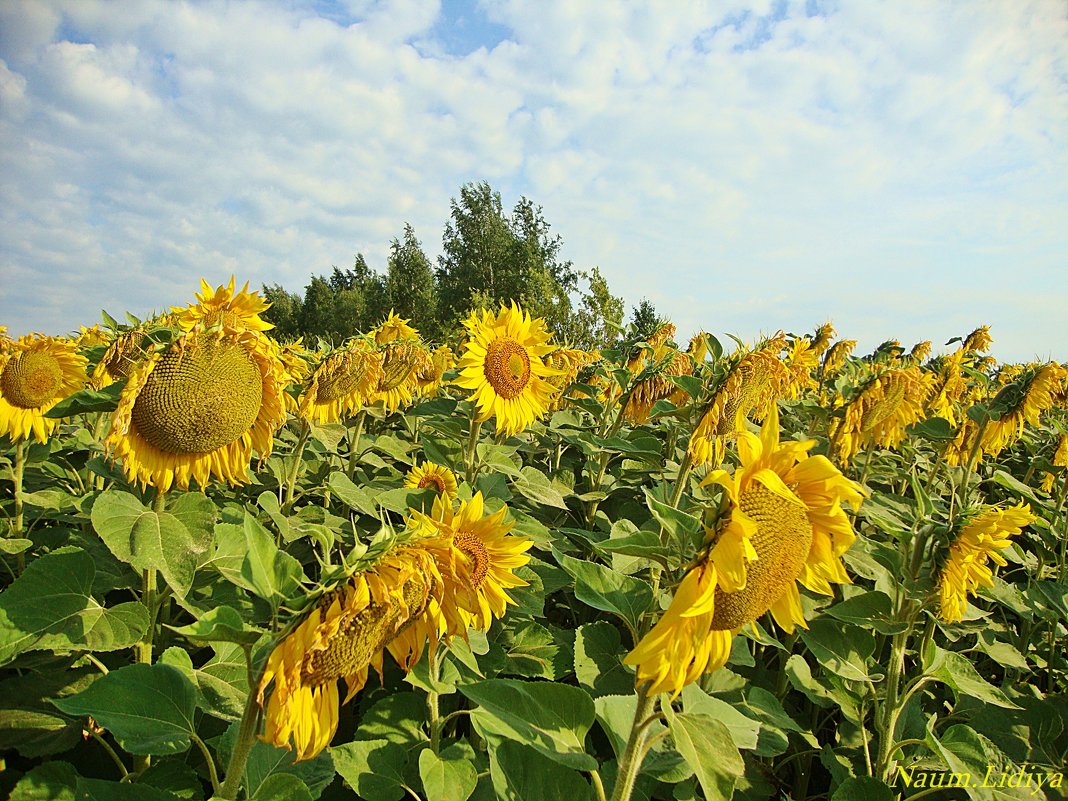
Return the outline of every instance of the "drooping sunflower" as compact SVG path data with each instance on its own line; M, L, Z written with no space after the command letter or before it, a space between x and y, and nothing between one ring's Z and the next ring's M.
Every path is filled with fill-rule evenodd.
M389 314L383 322L368 334L374 339L376 345L380 346L400 340L406 340L419 339L419 332L408 324L411 319L403 319L391 309Z
M338 680L344 679L348 688L343 704L365 685L370 667L381 673L384 651L406 632L418 627L423 638L437 635L438 625L427 625L423 615L441 593L442 581L430 552L418 547L394 547L335 588L325 593L272 651L257 691L257 699L265 711L264 741L295 751L298 760L312 759L328 745L337 729L339 706ZM269 687L270 699L263 703Z
M451 575L453 581L445 581L450 586L459 588L456 601L463 626L462 630L449 633L462 633L469 626L486 632L494 619L504 616L508 605L516 603L507 593L508 589L527 585L526 581L514 575L514 571L528 563L530 557L525 553L533 544L530 539L508 534L515 524L505 520L506 506L487 516L481 491L476 493L469 502L461 502L456 511L447 495L438 495L430 515L410 509L409 525L450 545L448 560L438 559L443 575Z
M601 358L597 351L587 351L575 348L563 347L550 354L546 360L548 366L555 370L556 374L549 377L549 381L557 389L558 394L552 405L552 411L561 408L566 402L570 394L568 389L576 380L581 370Z
M258 332L231 328L224 322L220 328L196 328L182 335L168 347L152 351L130 372L104 444L111 457L122 461L128 480L166 492L173 485L186 489L193 478L204 488L212 476L232 484L248 483L247 470L253 448L264 458L271 453L275 431L286 421L282 397L283 369L266 337Z
M471 399L477 408L476 414L479 421L495 416L498 430L509 436L521 432L547 412L557 391L547 379L555 372L544 363L544 358L555 350L542 318L533 319L513 303L510 307L502 306L496 315L488 311L473 313L463 324L470 334L458 366L460 372L455 385L472 392Z
M687 376L693 374L694 364L693 359L686 353L672 348L667 350L663 358L646 369L632 385L623 414L624 420L633 425L641 425L648 421L653 406L660 400L669 400L677 406L686 401L688 394L671 381L671 377Z
M824 355L822 365L822 374L825 379L832 376L840 370L851 353L857 344L857 340L840 340L831 346Z
M914 367L885 370L869 379L845 406L843 416L834 418L829 431L832 443L843 462L847 463L865 445L874 444L890 449L896 449L905 438L905 428L923 418L923 405L929 394L930 375Z
M1003 566L1008 563L998 552L1011 544L1008 538L1020 533L1023 527L1031 524L1036 518L1025 503L1003 509L995 506L984 506L977 510L963 526L951 546L939 579L940 605L940 617L947 622L960 622L967 611L967 598L969 593L975 595L980 586L993 587L993 571L988 562Z
M745 430L745 419L753 411L757 420L763 420L772 406L783 394L789 379L788 369L778 357L784 343L784 336L780 333L764 342L754 350L737 353L730 358L733 363L705 409L689 441L688 451L695 467L708 463L718 464L724 456L724 440L732 437L739 431Z
M819 594L833 594L832 584L851 582L840 559L856 538L842 505L846 502L858 510L863 498L861 487L846 478L826 457L806 455L816 441L780 443L777 408L772 407L758 437L746 431L737 436L741 464L732 475L723 470L712 470L701 484L722 486L724 496L718 520L707 532L706 545L683 579L668 610L623 661L636 667L638 681L652 681L651 692L679 691L689 682L724 665L729 655L731 638L738 629L770 611L775 622L788 633L805 624L797 583Z
M93 388L101 389L121 380L128 378L131 371L146 355L144 329L135 328L118 335L111 343L93 370L91 381Z
M938 357L931 365L931 373L934 377L925 404L925 414L945 419L953 426L957 426L957 415L968 388L962 368L963 351L958 351Z
M411 471L407 474L404 486L407 488L420 489L433 488L437 493L446 495L451 501L457 499L458 487L456 476L448 467L431 462L424 462L420 465L414 466Z
M992 338L990 334L988 325L981 325L971 332L962 342L961 349L966 353L977 353L987 351L992 343Z
M258 291L248 292L248 282L235 294L235 277L231 276L228 285L221 285L215 289L202 278L200 284L200 292L195 294L198 302L185 307L171 307L176 316L176 324L184 330L190 330L199 323L208 328L223 322L230 327L262 332L273 329L274 325L262 319L260 314L270 307L269 303L259 296Z
M1068 468L1068 434L1060 433L1057 447L1051 460L1053 466L1061 468ZM1052 472L1046 472L1042 480L1040 485L1043 490L1048 493L1052 490L1053 484L1056 479L1056 474Z
M8 327L5 325L0 325L0 354L6 353L13 347L14 343L12 339L8 336L7 331Z
M910 363L917 366L923 363L930 355L933 343L929 340L924 340L915 344L909 353L907 358Z
M382 361L365 339L359 339L326 356L312 372L298 400L298 413L302 418L321 425L337 422L370 402L382 378Z
M823 355L831 345L832 341L837 334L831 322L828 321L818 327L811 340L810 348L818 358Z
M75 340L76 345L81 349L85 349L109 343L111 338L108 332L101 328L100 324L95 324L89 327L80 326L80 331Z
M984 454L995 457L1022 435L1025 424L1038 425L1042 414L1054 406L1056 393L1068 379L1068 371L1056 362L1050 362L1043 365L1031 367L1014 382L1002 388L990 403L995 409L1003 405L999 419L989 421L983 432L981 447Z
M433 369L433 363L430 355L422 344L416 340L403 340L398 339L388 342L378 353L382 367L381 375L371 399L373 401L382 401L387 411L391 413L410 405L418 388L419 374Z
M816 381L813 375L819 365L819 358L821 354L813 346L813 341L805 337L794 339L790 344L784 358L789 374L789 380L785 389L785 397L795 399L816 388Z
M7 434L15 441L34 435L38 442L45 443L59 422L43 415L59 402L85 386L87 360L78 353L75 343L67 339L31 334L22 337L10 344L7 350L0 350L0 436Z
M425 364L416 377L416 389L418 396L426 398L434 397L440 392L445 372L452 368L456 362L455 356L448 345L441 345L431 353L429 364Z
M299 417L298 394L294 394L291 388L301 389L307 381L312 371L311 365L315 359L315 355L303 346L303 336L294 341L280 345L276 341L271 340L275 354L283 366L283 383L286 388L284 395L287 411Z

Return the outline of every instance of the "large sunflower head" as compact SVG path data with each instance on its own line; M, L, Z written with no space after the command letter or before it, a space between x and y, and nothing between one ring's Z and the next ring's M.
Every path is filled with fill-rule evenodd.
M195 295L197 302L186 307L172 307L172 311L176 314L176 324L184 330L189 330L199 324L208 327L224 324L229 327L263 332L274 328L273 324L269 323L261 318L260 314L270 307L270 304L260 297L258 291L249 292L247 281L240 291L235 292L235 279L232 275L228 284L219 286L215 290L202 278L200 284L201 291Z
M495 416L498 431L511 435L521 432L548 410L557 391L547 379L555 372L544 363L544 358L556 349L549 342L551 336L541 318L533 319L514 303L509 307L502 306L497 314L487 311L472 314L464 323L469 337L458 365L459 372L455 385L472 392L471 399L475 405L478 418L482 420Z
M381 360L381 375L372 399L382 401L387 411L391 413L412 403L414 394L418 391L419 374L433 370L433 362L425 347L417 340L407 340L395 339L383 346L378 354Z
M320 424L335 423L359 409L372 400L382 378L382 361L365 340L359 339L326 356L312 372L298 400L299 413L304 419Z
M456 499L458 491L457 476L447 467L430 462L424 462L412 468L407 475L404 486L413 489L433 489L438 495L445 494L451 502Z
M295 750L298 761L313 758L329 744L337 728L339 702L338 681L345 679L348 693L341 703L346 702L365 685L371 667L381 674L384 651L403 639L411 642L413 630L418 629L422 637L437 636L438 625L426 626L427 615L441 591L441 579L430 551L415 547L394 547L374 561L372 565L323 594L273 650L258 688L258 701L265 710L265 728L263 739L279 747ZM264 705L264 695L273 684L269 699ZM412 660L406 659L402 667L409 669Z
M787 354L784 359L789 373L789 379L785 392L786 397L793 399L800 397L804 392L816 389L816 382L813 374L818 366L821 353L813 347L813 341L806 337L794 339L789 345Z
M896 449L905 438L905 428L923 418L925 401L929 398L933 376L915 367L886 370L872 377L845 407L842 416L833 419L830 431L831 437L842 461L846 463L864 446L873 444L890 449Z
M662 354L659 360L646 368L631 385L622 418L633 425L641 425L648 421L653 406L660 400L669 400L678 406L690 396L669 379L673 377L693 375L694 362L688 354L672 348L662 347L656 351Z
M254 448L264 457L271 452L274 434L286 419L282 397L283 369L266 337L257 332L231 329L224 325L222 329L195 328L179 337L171 346L153 351L131 371L119 401L105 445L112 457L122 460L128 479L166 491L173 485L187 489L192 478L203 488L212 476L232 484L247 483L247 467Z
M379 346L400 340L411 340L419 338L419 332L408 324L411 319L403 319L391 310L388 316L379 326L372 330L369 334Z
M1007 508L988 506L982 507L969 516L952 543L939 579L940 615L945 622L960 622L967 611L967 598L969 594L975 595L980 586L993 587L993 570L987 562L1002 566L1008 564L999 552L1011 544L1008 538L1020 533L1023 527L1031 524L1036 518L1026 503Z
M652 681L652 692L671 690L676 693L703 673L718 669L727 661L732 633L770 611L775 622L787 632L806 625L800 601L798 583L817 593L832 594L832 583L850 583L841 558L856 538L842 505L843 501L858 509L863 497L860 486L849 480L825 457L806 455L815 442L779 442L778 414L773 406L758 437L746 431L737 435L741 465L731 474L723 470L712 470L702 484L722 486L724 495L718 519L708 531L708 545L681 582L669 609L624 661L637 667L638 681Z
M493 619L503 617L508 605L515 603L506 591L512 587L526 586L527 582L514 575L514 571L530 562L527 553L533 542L525 537L508 535L514 524L505 520L506 506L491 514L485 514L482 494L478 491L470 501L462 502L456 510L447 495L439 495L430 514L410 510L410 525L444 544L446 556L438 559L448 595L453 591L462 629L449 633L461 634L470 626L486 632Z
M988 423L984 429L981 446L984 454L995 457L1022 435L1026 424L1038 425L1042 414L1054 406L1056 394L1068 377L1068 371L1056 362L1050 362L1040 366L1033 366L1021 374L1017 380L1003 387L989 404L1000 413L999 418Z
M15 441L34 435L38 442L45 443L59 422L43 415L60 401L85 386L87 360L77 352L77 345L68 339L29 334L12 343L7 351L0 350L0 435L7 434Z

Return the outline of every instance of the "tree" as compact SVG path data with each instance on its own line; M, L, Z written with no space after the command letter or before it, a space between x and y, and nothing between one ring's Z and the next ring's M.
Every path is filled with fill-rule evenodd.
M262 318L276 326L272 332L272 336L280 340L288 340L295 339L301 335L301 328L300 321L302 301L300 296L285 290L278 284L261 286L264 299L272 305L262 314Z
M403 240L394 238L391 244L385 285L390 307L403 318L409 318L424 337L435 339L440 337L441 332L437 317L437 294L434 271L410 224L405 224Z
M329 282L321 276L315 276L306 287L300 317L300 330L305 337L319 337L336 344L341 340L335 325L336 298Z
M632 307L632 315L630 323L635 340L647 340L656 330L662 324L663 320L657 313L653 305L647 298L643 298L638 307Z
M574 346L585 350L602 349L612 346L618 338L622 326L625 310L623 298L612 295L606 279L601 274L599 268L595 267L589 272L581 271L580 275L589 285L589 291L581 293L580 304L567 326L559 330L558 335L563 336Z

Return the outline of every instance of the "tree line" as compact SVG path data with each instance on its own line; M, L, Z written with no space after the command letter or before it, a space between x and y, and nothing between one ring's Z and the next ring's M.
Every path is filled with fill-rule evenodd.
M362 253L357 253L352 268L312 277L301 296L276 284L263 286L263 295L272 305L263 316L275 325L275 337L286 340L302 337L312 345L318 338L336 345L379 324L391 310L412 322L427 340L444 341L456 335L462 321L473 309L492 308L515 301L535 317L544 317L557 340L586 350L611 346L623 328L625 312L623 297L614 296L599 269L579 270L561 256L562 239L552 233L540 207L523 196L507 215L500 196L486 181L462 185L458 198L452 198L437 265L431 263L410 223L390 244L385 273L371 269ZM652 304L644 298L631 314L632 335L642 338L660 322Z

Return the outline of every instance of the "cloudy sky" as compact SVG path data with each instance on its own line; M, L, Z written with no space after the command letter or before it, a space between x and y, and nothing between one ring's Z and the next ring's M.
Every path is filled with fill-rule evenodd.
M3 0L0 4L0 320L14 333L61 333L99 320L99 309L140 314L190 300L199 280L277 283L299 293L312 275L351 265L357 251L382 270L389 242L410 221L431 257L437 256L451 198L465 182L488 180L510 208L522 194L540 204L576 268L599 267L630 308L646 296L685 333L700 327L746 339L780 328L803 333L828 319L867 351L886 338L944 341L988 322L1000 359L1068 358L1068 5L1061 0L966 2L681 2L406 0L223 2Z

